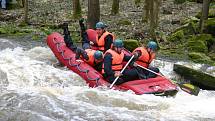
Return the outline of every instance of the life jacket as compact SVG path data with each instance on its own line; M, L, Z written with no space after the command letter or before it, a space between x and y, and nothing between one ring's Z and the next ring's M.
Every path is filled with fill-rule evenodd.
M87 49L85 50L89 58L90 59L86 60L85 59L83 60L89 64L89 65L94 66L95 63L93 62L95 61L94 54L96 51L97 50Z
M112 70L115 71L121 71L123 67L122 61L123 63L124 54L122 51L121 54L119 54L115 51L111 49L110 49L106 51L104 55L104 56L108 53L110 53L112 56L112 63L111 67L112 65ZM103 62L102 70L102 74L106 73L104 71L104 64Z
M91 45L91 49L97 50L104 51L105 41L105 37L110 34L113 38L113 40L115 40L115 36L109 32L107 31L105 31L99 39L98 34L96 36L96 44L94 41L94 45ZM111 46L112 48L112 45Z
M145 47L139 47L135 49L132 53L134 54L135 51L141 51L141 56L137 59L136 63L144 67L148 68L149 65L155 57L155 53L150 54Z

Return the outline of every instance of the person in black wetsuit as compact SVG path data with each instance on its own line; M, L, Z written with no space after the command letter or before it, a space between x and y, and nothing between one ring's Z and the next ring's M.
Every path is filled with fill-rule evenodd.
M123 66L122 62L125 61L130 61L128 60L132 57L125 55L122 51L123 47L123 43L122 40L118 39L116 39L113 43L113 47L105 52L104 57L104 61L102 73L104 77L108 80L109 83L113 83L116 77L120 76L120 77L116 82L115 84L117 85L130 81L138 79L137 70L134 68L129 69L125 69L123 73L121 75L120 71L122 70ZM136 57L138 55L135 55L135 59Z
M85 28L83 21L84 23L84 19L83 18L79 20L79 24L81 29L82 40L82 44L84 49L89 48L96 50L99 50L105 52L109 49L110 49L115 38L113 34L109 32L105 29L108 26L102 22L100 22L96 23L96 32L97 32L96 36L94 40L91 40L87 37L89 36L86 31L86 26Z

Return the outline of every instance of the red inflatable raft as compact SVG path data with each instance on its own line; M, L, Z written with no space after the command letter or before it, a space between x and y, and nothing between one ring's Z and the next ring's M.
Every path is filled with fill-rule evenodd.
M70 69L74 72L81 76L89 85L90 87L105 86L110 86L110 84L105 80L101 74L92 67L83 61L77 60L75 58L75 53L65 46L64 39L59 33L56 32L51 34L47 37L47 43L50 48L59 61ZM163 95L168 96L166 95L174 96L177 92L177 86L170 81L165 78L157 76L156 78L151 78L144 80L136 80L124 83L120 85L114 86L114 89L121 90L131 90L137 94L152 94Z

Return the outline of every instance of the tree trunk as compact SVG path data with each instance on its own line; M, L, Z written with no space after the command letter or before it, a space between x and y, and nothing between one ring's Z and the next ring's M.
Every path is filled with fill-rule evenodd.
M199 24L200 28L200 33L202 33L204 29L204 24L205 20L209 19L208 18L209 9L210 1L210 0L203 0L202 11L202 15L200 21L200 26Z
M143 14L142 21L146 23L148 22L149 18L150 4L151 6L150 1L152 0L145 0Z
M156 39L155 32L155 30L158 25L159 13L160 9L159 8L161 4L162 1L160 0L145 0L144 10L143 17L143 22L149 23L150 29L149 27L150 31L149 29L150 34L153 39Z
M150 0L150 8L149 13L150 15L149 16L150 30L150 34L152 38L154 38L155 32L154 33L155 25L155 18L156 18L154 14L154 6L155 8L153 0Z
M99 22L100 18L100 11L99 0L88 0L88 28L95 28L96 23Z
M82 14L81 8L80 1L78 0L73 0L73 17L76 19L81 17L81 12Z
M112 7L112 9L111 14L114 15L118 14L119 12L119 0L113 0Z
M28 0L24 0L24 22L27 23L29 22L28 17Z

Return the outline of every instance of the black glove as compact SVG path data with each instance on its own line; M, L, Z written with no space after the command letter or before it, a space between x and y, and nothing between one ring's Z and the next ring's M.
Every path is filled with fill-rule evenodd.
M81 54L82 56L85 60L89 60L89 58L85 50L82 49L78 47L76 49L76 59L79 59Z
M81 49L79 48L76 49L76 54L75 58L78 59L80 58L81 53Z
M89 60L89 56L87 55L86 51L82 51L82 55L85 60Z
M135 61L138 57L139 58L140 55L139 52L134 52L134 59Z
M86 31L86 28L83 22L84 22L84 18L81 18L79 21L79 23L81 30L82 33Z
M63 34L65 35L69 35L70 34L68 26L68 23L64 23L58 26L63 29Z
M79 23L83 23L84 22L84 18L81 18L79 21Z

